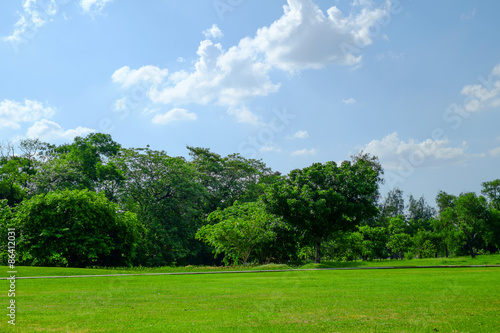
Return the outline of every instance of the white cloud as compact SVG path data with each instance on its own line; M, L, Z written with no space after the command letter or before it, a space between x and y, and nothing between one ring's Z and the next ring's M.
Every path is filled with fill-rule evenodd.
M0 102L0 128L5 127L14 129L18 129L22 126L19 123L36 121L42 118L49 118L55 115L55 111L53 108L43 105L42 103L35 100L31 100L25 99L24 104L7 99Z
M216 39L224 37L222 32L216 24L213 24L211 28L204 31L203 34L204 34L206 38L212 38Z
M155 115L152 121L155 124L164 125L172 122L179 121L192 121L197 120L197 115L194 113L189 113L187 110L179 108L175 108L171 110L164 114L159 114Z
M129 66L125 66L117 70L112 74L112 78L113 82L120 84L124 88L129 88L139 83L144 82L150 84L160 84L167 77L168 73L168 69L161 69L154 66L148 65L140 68L136 70L131 70Z
M495 66L492 71L488 81L482 84L468 85L464 86L461 91L461 94L466 97L463 107L454 104L449 108L463 110L467 112L477 112L485 108L492 108L500 106L500 79L494 77L500 76L500 64Z
M356 99L352 98L348 98L350 99L343 99L343 103L348 105L355 104L357 102Z
M500 147L495 147L497 148L494 148L490 150L489 151L490 156L495 157L500 156Z
M386 1L380 8L372 8L372 3L367 1L359 4L360 12L356 15L351 14L346 16L335 6L328 9L325 14L312 0L288 0L288 5L284 5L284 15L269 26L259 29L254 39L248 41L255 49L265 54L268 64L287 71L295 71L310 68L320 68L328 64L354 65L361 61L360 49L372 43L372 37L371 29L380 28L380 22L390 15L391 5L390 1Z
M15 23L12 35L6 37L2 37L2 41L13 42L20 42L30 38L36 34L38 30L52 20L55 15L57 14L58 8L56 0L41 1L33 0L23 0L23 11L18 13L20 17L18 21Z
M474 18L476 13L476 8L474 8L471 12L464 14L461 15L461 19L464 20L470 20Z
M236 120L241 123L247 123L253 125L262 125L264 124L259 121L259 117L248 109L246 106L244 106L240 107L230 108L228 111L229 114L235 116Z
M90 133L95 132L95 130L83 127L78 127L75 129L65 130L58 124L52 121L46 119L42 119L42 120L35 122L35 124L28 129L27 134L28 138L34 139L38 138L43 141L69 141L73 140L77 136L84 136Z
M260 152L267 153L273 152L277 153L281 153L282 149L277 144L272 142L269 142L260 148Z
M199 58L195 65L195 69L192 73L178 72L172 74L176 79L173 84L168 84L159 91L156 86L150 90L149 95L153 102L167 104L185 104L194 103L203 105L214 103L228 107L236 107L257 96L265 96L278 90L279 85L272 83L268 75L269 66L259 61L245 50L235 46L226 52L220 44L214 44L210 39L201 42L197 52Z
M292 138L297 139L305 139L309 137L309 135L308 131L302 130L300 130L298 131L294 134Z
M81 0L80 3L81 8L87 13L101 13L107 3L111 2L111 0Z
M310 150L303 148L305 149L293 151L290 155L291 156L313 156L317 154L317 150L315 149L308 149Z
M434 140L430 139L420 142L411 139L407 142L400 140L397 131L380 140L373 140L361 149L364 151L379 158L385 168L394 170L398 170L407 167L409 162L412 167L431 166L435 166L452 163L463 162L468 158L465 153L466 147L465 141L462 146L454 147L449 147L449 140Z
M371 2L360 3L355 14L343 15L335 5L324 12L311 0L288 0L288 4L284 6L284 14L269 26L259 29L254 36L241 39L238 44L227 49L208 39L201 42L197 51L198 58L193 70L189 72L183 71L172 73L165 78L167 71L155 68L154 72L162 75L153 75L155 85L150 90L148 94L152 102L169 105L214 104L228 108L229 113L236 115L238 120L257 124L255 116L248 117L248 112L243 113L234 110L248 110L247 103L258 97L267 96L278 91L281 84L272 82L270 74L273 69L295 72L309 68L320 68L329 64L358 65L361 59L360 48L371 44L373 35L370 31L390 14L390 1L386 1L380 8L374 8ZM113 73L113 81L129 86L138 81L133 72L126 66ZM216 38L222 36L219 28L215 25L204 32L207 37Z
M127 99L126 97L122 97L124 98L118 99L115 103L115 110L122 110L126 109L127 105Z

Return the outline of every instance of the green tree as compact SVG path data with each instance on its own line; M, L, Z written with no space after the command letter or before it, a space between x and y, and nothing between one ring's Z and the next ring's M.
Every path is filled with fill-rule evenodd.
M263 198L269 212L283 217L284 221L304 232L311 243L315 244L316 250L315 262L319 263L321 259L321 244L324 238L337 231L344 231L351 230L364 219L375 216L379 210L375 205L378 194L378 185L382 171L377 159L364 155L353 156L353 162L345 161L339 166L334 162L316 163L309 167L302 169L292 170L288 176L283 178L282 181L271 186Z
M94 265L107 266L130 265L133 253L138 237L139 226L135 214L128 212L120 212L119 206L111 202L102 194L96 194L87 190L72 191L64 190L36 196L21 203L16 210L17 228L21 236L18 240L18 252L23 254L22 261L36 265L49 266L60 265L74 267L84 267Z
M441 214L441 218L448 223L452 224L456 229L460 231L463 240L472 258L475 257L477 248L480 244L479 242L484 233L489 218L486 199L482 196L478 196L474 193L462 193L459 197L454 200L453 206L445 209Z
M86 189L97 192L104 192L108 198L113 201L117 201L117 192L124 178L116 164L116 159L120 152L121 146L113 140L110 135L99 133L91 133L86 138L76 137L73 143L56 146L51 146L47 150L48 160L42 165L41 169L36 178L37 193L47 193L54 190L73 189Z
M213 246L215 255L225 253L224 263L229 264L229 259L236 264L241 261L244 264L246 264L252 252L259 244L264 243L275 238L276 236L271 227L276 219L273 215L266 213L264 204L257 202L239 203L237 200L234 205L223 210L219 209L211 213L207 218L210 223L200 228L195 237Z
M486 196L489 200L490 205L496 210L500 210L500 179L495 179L497 180L482 183L482 194Z
M135 212L145 229L143 236L142 250L135 263L150 266L160 266L180 263L188 257L195 254L197 250L194 236L200 225L201 207L205 193L204 187L197 181L198 175L192 164L187 163L183 157L170 157L163 151L157 151L146 148L123 150L121 160L119 164L126 179L120 195L122 205L131 211Z
M383 224L380 226L387 226L388 220L395 217L400 216L404 214L405 205L403 195L403 191L398 188L394 188L389 191L383 201L379 205L380 214L379 216L379 220L382 220L380 224Z
M411 248L412 244L412 240L410 235L405 233L397 233L389 235L388 241L386 245L387 249L391 252L391 258L394 257L398 259L404 259L404 253L408 252Z
M235 201L246 202L256 201L263 193L267 183L272 183L279 175L271 171L262 161L253 159L247 159L238 154L233 154L223 157L213 152L206 148L193 147L187 146L191 158L190 162L198 172L200 183L207 189L207 195L204 201L204 210L207 214L219 208L223 209L232 205Z

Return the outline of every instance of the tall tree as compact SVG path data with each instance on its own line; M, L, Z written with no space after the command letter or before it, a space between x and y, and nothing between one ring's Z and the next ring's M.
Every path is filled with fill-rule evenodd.
M225 208L230 206L236 201L246 202L255 201L264 191L264 184L271 182L277 177L262 161L253 159L247 159L238 154L233 154L223 157L205 148L187 146L191 158L190 163L194 165L199 175L199 181L207 190L207 195L204 205L204 209L207 214L219 208Z
M157 151L146 148L144 149L135 149L123 150L120 165L126 178L121 195L123 206L136 213L146 229L143 238L143 246L142 257L138 259L141 264L152 266L168 265L181 262L194 251L194 236L200 225L200 208L205 192L204 188L197 182L198 174L192 165L188 163L181 157L170 157L163 151Z
M398 188L394 188L389 191L383 201L380 205L380 216L387 217L391 218L396 217L399 215L404 215L405 205L403 195L403 191Z
M344 231L352 229L364 219L375 216L378 211L376 204L378 193L378 185L381 180L382 169L377 159L366 155L353 156L353 162L345 161L339 166L334 162L316 163L307 168L292 170L289 175L280 182L270 187L263 198L269 212L283 217L284 221L306 233L311 242L315 244L316 250L315 262L319 263L321 259L321 243L324 238L337 231Z
M476 254L476 250L480 240L484 234L485 228L488 221L488 213L486 199L482 196L478 196L474 193L462 193L455 201L453 207L449 207L444 210L441 215L441 218L450 223L461 232L465 244L472 258L474 258Z
M259 202L239 203L237 200L234 205L223 210L219 209L211 213L208 218L209 224L204 226L197 232L196 237L214 247L214 254L225 253L224 263L229 264L230 259L236 264L240 261L245 265L253 250L262 243L275 239L276 235L272 230L272 226L277 218L265 211L265 206Z
M486 196L489 200L490 204L494 209L499 210L500 210L500 179L498 179L491 181L482 183L482 194Z

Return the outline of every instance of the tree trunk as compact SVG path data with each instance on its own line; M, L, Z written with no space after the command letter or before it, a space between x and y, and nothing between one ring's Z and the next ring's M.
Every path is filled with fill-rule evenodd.
M321 245L322 237L317 237L316 240L316 250L315 263L320 263L321 255Z
M469 248L470 254L472 258L475 258L475 255L474 250L472 245L470 245Z

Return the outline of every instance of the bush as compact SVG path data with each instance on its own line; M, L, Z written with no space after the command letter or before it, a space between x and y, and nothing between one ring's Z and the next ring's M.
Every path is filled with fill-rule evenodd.
M85 190L66 190L39 195L23 202L16 209L15 217L20 236L18 240L18 252L21 256L20 260L33 265L83 267L95 265L106 266L130 265L135 245L139 237L139 226L135 214L128 212L119 212L119 206L109 201L103 193L99 194Z

